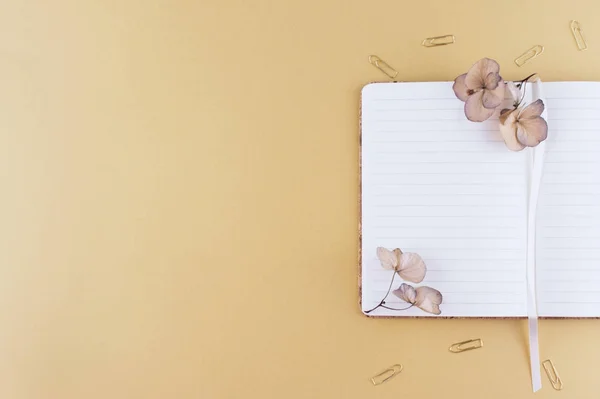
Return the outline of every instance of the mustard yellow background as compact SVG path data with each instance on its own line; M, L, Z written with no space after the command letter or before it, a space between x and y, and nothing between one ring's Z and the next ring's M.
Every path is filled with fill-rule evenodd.
M376 54L397 68L401 81L451 80L484 55L499 60L505 79L518 79L537 71L544 80L600 80L600 4L596 1L506 1L216 0L22 0L1 2L0 23L0 397L8 399L203 398L525 398L531 396L525 320L369 320L359 312L357 287L359 96L362 85L387 78L367 62L368 54ZM541 354L554 360L566 385L562 392L553 391L545 377L540 397L592 398L600 388L598 374L600 320L541 320ZM446 351L450 343L478 336L486 341L483 349L455 356ZM368 378L395 362L405 365L401 375L383 386L373 387ZM577 52L568 26L571 18L582 22L590 47L587 52ZM545 45L545 54L520 69L512 60L534 44ZM454 33L457 44L431 49L420 47L424 37Z

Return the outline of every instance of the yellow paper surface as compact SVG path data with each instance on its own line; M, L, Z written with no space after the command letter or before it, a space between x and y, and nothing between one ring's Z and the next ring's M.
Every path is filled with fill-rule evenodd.
M600 11L597 1L407 1L315 0L263 1L23 0L3 3L0 15L0 222L0 396L7 399L194 398L213 399L262 398L525 398L531 395L524 320L371 320L359 313L357 289L359 94L364 83L387 78L366 61L374 53L396 68L402 81L451 80L484 55L499 60L505 79L518 79L537 71L544 80L600 80L600 29L594 16ZM563 397L586 397L598 392L600 380L596 377L600 320L544 320L540 322L542 359L552 358L564 381ZM405 365L401 375L376 388L368 379L395 362ZM458 355L448 353L450 343L482 337L485 348ZM518 69L512 59L537 43L547 47L542 56ZM580 20L590 48L578 53L569 28L570 19ZM456 44L428 49L419 45L425 37L454 33ZM545 376L541 399L555 395Z

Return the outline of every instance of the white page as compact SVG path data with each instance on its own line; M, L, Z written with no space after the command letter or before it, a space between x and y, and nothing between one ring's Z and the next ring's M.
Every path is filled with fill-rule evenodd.
M544 84L549 117L549 134L546 147L547 151L538 209L537 228L537 260L536 264L538 311L541 317L600 317L600 82L556 82Z
M442 292L441 316L474 317L526 317L526 215L527 205L526 154L508 151L499 134L497 118L481 123L473 123L466 120L462 103L453 95L452 82L424 83L378 83L365 86L362 95L362 310L366 311L377 305L386 293L392 274L382 268L376 254L376 247L400 248L405 252L417 252L424 258L428 269L424 282L412 286L426 285ZM433 316L414 307L406 311L392 311L380 308L369 314L376 316ZM385 304L399 308L407 305L391 294ZM397 289L402 281L396 276L393 289Z

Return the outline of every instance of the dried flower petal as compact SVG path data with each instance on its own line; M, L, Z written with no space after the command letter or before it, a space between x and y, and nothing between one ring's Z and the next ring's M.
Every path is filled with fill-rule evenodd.
M548 126L546 121L542 117L538 117L533 119L523 121L519 120L517 132L516 136L518 141L522 144L529 147L535 147L547 138Z
M525 107L522 111L519 116L519 120L537 118L535 117L540 117L544 110L545 106L542 100L539 99Z
M482 122L490 118L494 114L494 109L486 108L483 103L482 97L486 91L481 90L477 92L470 96L465 103L464 109L467 119L474 122Z
M482 102L484 107L490 109L494 109L501 105L504 99L505 89L504 82L498 82L495 89L491 90L486 88L483 92Z
M465 78L467 74L466 73L457 77L454 82L453 87L454 92L457 98L464 102L468 99L469 95L469 90L465 83Z
M387 270L396 270L399 264L399 258L396 253L382 247L377 247L377 256L380 261L382 267Z
M465 78L465 83L468 88L474 90L486 88L486 79L492 79L488 76L491 74L498 74L500 69L499 64L494 60L487 58L483 58L474 64L469 70ZM491 88L495 90L495 86Z
M504 140L508 148L514 151L519 151L526 147L532 147L536 146L547 138L548 128L547 122L541 116L544 110L544 106L543 101L539 99L522 109L520 108L507 112L503 111L499 118L500 122L500 130Z
M399 288L393 291L393 294L404 301L411 304L414 304L416 300L416 292L415 288L407 284L403 283L402 283Z
M442 314L439 306L442 302L443 298L440 292L430 287L424 286L416 288L416 296L414 304L421 309L426 312L431 313L437 315Z
M510 150L515 151L521 151L526 147L518 141L516 136L517 132L516 119L518 112L514 110L503 110L499 118L501 123L500 124L500 131L506 145Z
M489 90L493 90L497 88L498 84L500 83L502 79L498 73L496 72L491 72L486 76L484 81L485 87L485 88Z
M547 138L548 126L546 122L541 116L545 108L543 100L539 99L524 108L517 118L517 131L516 135L519 142L523 145L530 147L536 146Z
M499 119L500 123L505 123L506 120L515 109L509 109L505 108L500 112Z
M426 265L421 256L415 253L403 253L399 259L399 265L397 271L398 274L403 280L408 281L415 283L420 283L424 279L426 272Z

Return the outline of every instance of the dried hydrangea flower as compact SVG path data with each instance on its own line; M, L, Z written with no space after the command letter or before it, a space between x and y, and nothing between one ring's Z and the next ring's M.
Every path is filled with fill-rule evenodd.
M495 110L502 102L504 98L505 88L504 82L499 74L500 67L496 61L488 58L483 58L477 62L470 68L468 72L457 77L454 82L453 89L455 94L460 100L465 102L464 110L466 116L470 121L479 122L485 121L493 115Z
M439 306L442 302L443 298L440 292L430 287L424 286L415 288L407 284L403 283L398 289L393 291L394 295L406 302L417 307L426 312L437 315L442 314Z
M379 308L397 311L402 311L410 308L416 306L427 312L438 315L441 313L439 307L442 300L442 295L438 291L428 287L420 287L415 290L412 286L403 283L398 290L394 291L394 295L402 297L410 306L403 308L395 308L387 305L386 301L391 292L396 274L405 280L417 283L423 281L426 273L426 266L422 258L417 253L404 253L398 248L391 250L381 247L377 247L377 256L383 268L387 270L393 271L390 283L387 292L381 300L376 306L369 310L363 311L366 315Z
M377 256L383 268L389 270L395 270L400 277L404 280L416 283L420 283L424 279L426 272L426 266L422 258L417 253L404 253L399 249L397 248L392 251L382 247L378 247L377 250Z
M547 122L540 116L544 110L544 105L543 100L539 99L525 107L520 107L512 110L508 109L503 110L499 118L500 122L500 131L507 146L510 150L519 151L527 147L535 147L547 138L548 128Z

